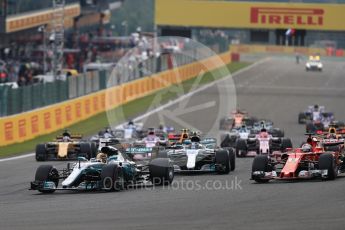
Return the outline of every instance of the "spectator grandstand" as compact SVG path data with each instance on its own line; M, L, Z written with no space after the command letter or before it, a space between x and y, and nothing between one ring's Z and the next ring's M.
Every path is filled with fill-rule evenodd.
M0 6L0 58L1 62L0 71L0 82L18 82L19 86L25 85L33 83L32 76L45 74L52 71L53 47L54 36L51 22L54 10L53 0L2 0ZM64 12L65 32L66 30L64 57L65 67L69 69L74 69L81 72L85 63L100 60L102 55L98 55L97 51L101 44L96 44L95 39L106 35L105 26L109 21L111 11L121 6L123 0L106 0L102 1L88 0L64 0L65 5ZM123 47L122 42L116 42L115 47Z

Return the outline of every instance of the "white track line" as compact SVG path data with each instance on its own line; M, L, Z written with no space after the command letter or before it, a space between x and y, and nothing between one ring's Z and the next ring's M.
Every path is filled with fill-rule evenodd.
M211 87L220 82L227 80L227 77L224 77L220 79L212 82L200 87L193 91L186 94L174 100L170 101L166 104L165 104L143 114L143 115L136 117L133 121L137 122L149 116L162 110L179 102L198 93ZM230 75L234 77L257 66L258 65L263 63L269 60L269 58L265 58L246 67L242 69L241 69L233 74ZM0 162L4 162L9 161L16 160L24 158L31 157L35 155L34 153L28 153L30 154L26 154L14 157L0 159ZM118 126L118 127L122 126L128 122L125 122L119 125Z
M0 162L4 162L9 161L16 160L29 157L36 155L33 153L29 153L31 154L27 154L13 157L6 158L0 159Z

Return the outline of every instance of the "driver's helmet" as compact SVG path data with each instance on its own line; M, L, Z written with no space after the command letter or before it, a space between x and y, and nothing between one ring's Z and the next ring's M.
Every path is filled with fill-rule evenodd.
M131 119L128 123L129 126L133 126L134 124L134 123Z
M261 128L260 137L264 138L268 138L268 134L266 130L266 129L263 128L262 130Z
M311 137L308 137L307 139L307 143L310 144L312 144L313 140Z
M314 106L314 110L317 111L319 110L319 107L316 103Z
M112 150L114 151L110 151L110 154L109 152L108 157L115 155L118 155L119 152L117 148L114 147Z
M64 141L62 142L69 142L71 140L69 136L63 136L62 140Z
M66 131L65 129L62 135L64 137L71 137L71 136L70 132L66 129Z
M101 152L107 155L108 159L110 156L118 155L118 151L119 152L117 148L113 147L106 146L108 147L103 147L101 148Z
M161 123L158 127L159 130L164 130L164 125L162 124Z
M155 135L155 130L152 128L151 127L148 131L148 135Z
M244 125L242 125L240 129L240 131L246 131L246 126Z
M303 152L311 152L312 148L312 146L310 144L306 143L304 144L303 144L301 149L302 149Z

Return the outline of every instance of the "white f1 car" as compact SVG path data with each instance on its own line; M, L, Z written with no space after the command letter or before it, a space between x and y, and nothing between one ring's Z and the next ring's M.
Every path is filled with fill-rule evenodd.
M292 147L292 141L288 138L275 137L268 133L266 129L262 129L259 134L255 135L251 135L248 139L238 139L236 143L236 156L239 157L254 156L264 154L268 154L266 155L272 154L276 152L283 152L287 149Z
M183 144L176 144L158 152L157 157L162 158L166 157L171 159L174 165L175 172L215 172L219 174L227 174L235 169L235 157L234 153L233 148L222 149L216 147L216 139L212 138L207 138L201 141L200 139L196 140L193 136L190 140L186 140Z

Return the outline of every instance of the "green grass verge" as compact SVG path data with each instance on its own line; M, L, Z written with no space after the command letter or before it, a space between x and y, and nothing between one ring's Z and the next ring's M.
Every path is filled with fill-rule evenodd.
M250 63L244 62L235 62L228 65L204 74L198 78L194 78L186 81L181 84L171 86L158 92L151 94L139 99L130 102L120 107L116 108L112 111L112 117L116 117L117 121L111 121L119 124L130 118L138 116L149 108L154 103L153 100L158 93L161 97L157 104L161 104L188 92L196 86L196 82L198 87L227 76L227 73L233 73L251 64ZM59 134L61 134L62 130L57 131L46 135L43 135L31 140L16 144L0 147L0 158L31 152L33 151L37 143L41 143L49 141L53 139ZM71 132L76 133L81 133L85 136L88 136L98 132L101 129L109 125L106 112L102 112L102 113L68 127ZM119 113L119 117L115 115Z

